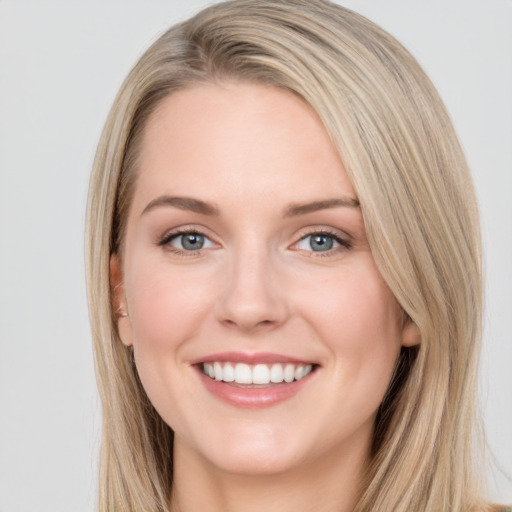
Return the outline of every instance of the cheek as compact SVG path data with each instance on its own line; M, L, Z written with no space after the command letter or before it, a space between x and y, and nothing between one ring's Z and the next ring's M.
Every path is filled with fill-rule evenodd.
M194 278L182 269L163 264L139 264L127 271L126 291L135 356L136 367L144 388L152 403L164 420L175 428L179 428L181 419L188 415L182 408L184 402L192 403L193 399L186 384L186 372L188 365L184 363L183 348L192 339L196 338L209 308L208 304L212 295L208 288L208 279Z
M201 317L208 308L212 295L208 285L208 279L203 279L199 276L192 277L179 268L169 266L164 264L156 265L138 265L137 270L130 273L130 279L127 283L127 300L129 308L132 328L133 340L136 350L147 350L162 351L177 347L181 343L193 337L200 324Z
M304 299L302 308L309 321L321 335L332 354L334 362L342 360L344 372L350 371L352 377L359 373L376 371L386 383L401 346L399 306L374 266L367 264L357 268L352 268L350 272L342 273L335 278L310 284L315 288L314 293L302 294Z

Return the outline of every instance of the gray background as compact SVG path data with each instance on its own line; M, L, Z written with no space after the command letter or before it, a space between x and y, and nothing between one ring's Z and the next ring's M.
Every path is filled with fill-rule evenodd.
M85 294L83 263L83 224L88 177L99 134L114 95L134 61L162 30L208 3L204 1L114 1L0 0L0 512L86 511L94 508L96 458L99 441L100 414L94 379ZM451 113L473 171L480 200L486 249L487 295L486 327L481 382L482 407L490 445L501 468L512 475L512 341L510 324L512 297L512 6L511 0L356 0L339 2L366 15L394 34L414 53L436 84ZM491 498L512 503L512 483L497 470L490 476Z

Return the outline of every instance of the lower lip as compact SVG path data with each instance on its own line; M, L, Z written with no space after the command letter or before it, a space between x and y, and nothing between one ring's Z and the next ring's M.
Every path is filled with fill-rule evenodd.
M251 387L241 387L220 381L215 380L205 375L199 368L198 371L202 382L210 393L221 400L236 407L243 408L263 408L272 406L292 398L299 393L302 388L309 383L316 371L312 372L298 381L294 381L290 383L275 384L264 387L255 388Z

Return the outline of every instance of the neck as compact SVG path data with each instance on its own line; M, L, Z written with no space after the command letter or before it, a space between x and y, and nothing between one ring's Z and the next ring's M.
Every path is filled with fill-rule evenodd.
M336 452L324 456L321 460L303 464L292 470L275 474L244 475L229 473L210 464L187 446L175 439L174 462L175 474L172 493L171 512L194 512L198 510L208 510L208 512L280 512L312 511L319 512L352 512L358 499L361 482L368 459L368 447L353 445L342 454Z

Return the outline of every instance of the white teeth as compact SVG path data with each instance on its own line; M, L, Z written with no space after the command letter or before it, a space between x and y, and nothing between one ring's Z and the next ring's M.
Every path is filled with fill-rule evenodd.
M284 369L284 375L283 377L285 382L289 383L293 381L294 379L295 369L294 365L288 363Z
M223 379L221 379L225 382L233 382L235 379L235 374L233 366L229 363L224 364L223 375Z
M223 370L221 365L219 362L215 362L213 366L214 366L214 374L215 380L220 381L224 380L223 379Z
M283 382L283 368L281 364L273 364L270 371L270 381L273 383L279 383Z
M242 384L251 384L253 383L251 367L249 365L241 363L237 363L235 367L235 382Z
M314 369L312 364L307 365L287 363L288 364L275 363L270 366L266 364L262 364L250 365L242 363L218 362L203 363L203 373L213 379L225 382L234 382L240 384L251 384L264 385L272 383L278 384L283 382L290 383L296 380L300 380L310 373Z
M257 364L253 369L252 380L254 384L269 384L270 380L270 371L268 367L264 364Z

